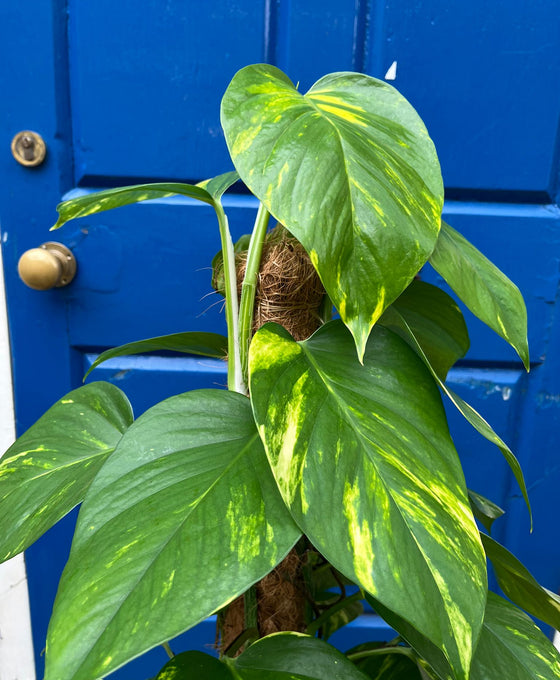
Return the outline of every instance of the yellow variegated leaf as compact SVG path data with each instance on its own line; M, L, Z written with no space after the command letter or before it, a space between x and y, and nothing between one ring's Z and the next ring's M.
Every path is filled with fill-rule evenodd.
M89 490L81 510L70 557L62 577L48 633L45 680L87 680L104 677L138 655L188 629L239 595L273 568L287 554L300 535L277 490L253 420L249 399L236 393L217 390L198 390L166 399L143 414L127 432Z
M325 325L307 341L296 343L282 327L268 323L255 334L250 353L250 393L257 425L282 496L302 530L333 565L419 631L445 655L458 680L465 680L482 621L487 590L485 556L469 505L461 466L451 439L437 386L421 360L407 344L391 331L376 326L369 341L362 366L356 356L352 338L339 320Z
M335 73L322 78L303 96L286 76L275 67L263 64L246 67L235 75L222 100L222 123L232 159L243 181L277 219L284 224L307 249L329 295L354 337L361 358L370 330L385 308L404 290L432 252L438 235L443 197L443 186L437 156L432 142L417 112L391 85L359 73Z

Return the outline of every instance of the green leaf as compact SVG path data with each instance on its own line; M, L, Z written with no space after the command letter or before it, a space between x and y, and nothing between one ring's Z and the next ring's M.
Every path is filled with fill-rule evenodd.
M508 446L494 431L487 421L470 405L445 385L432 366L423 347L404 317L392 306L386 313L386 324L392 328L400 327L402 333L408 337L408 343L415 348L416 352L422 359L441 389L463 416L479 434L498 447L513 473L520 487L528 509L532 526L532 515L530 503L522 469L516 457Z
M503 546L489 536L481 533L482 542L487 556L491 560L498 583L507 597L531 614L560 631L560 597L540 585L532 575L516 557Z
M214 200L211 194L203 188L198 186L180 183L151 183L112 189L91 193L62 202L57 207L59 218L51 230L58 229L70 220L94 214L147 200L166 198L177 195L184 195L203 202L213 204Z
M219 334L204 332L185 332L156 337L126 344L107 350L100 354L90 367L84 376L84 380L97 366L111 358L164 350L224 359L227 353L227 338Z
M422 680L422 676L414 660L406 655L394 652L388 651L384 643L376 642L372 642L359 645L349 650L346 654L354 663L360 669L372 680ZM359 658L354 659L355 655Z
M442 221L442 226L435 249L430 258L430 263L474 314L511 345L517 352L528 371L530 366L527 338L527 315L524 300L518 288L488 259L459 233Z
M478 519L486 529L490 533L494 521L505 514L505 511L493 502L481 495L469 489L468 494L471 508L476 519Z
M0 561L4 561L27 548L82 500L91 482L106 459L112 452L133 419L131 407L124 393L116 387L106 382L96 382L70 392L53 406L11 446L0 461L0 515L2 519L2 531L0 537Z
M217 659L201 652L195 651L188 651L175 656L165 665L157 676L155 680L234 680L234 677L228 667Z
M493 593L489 593L483 629L472 664L470 680L488 680L497 678L511 680L557 680L560 676L560 655L553 645L532 621L529 617L514 606Z
M286 632L267 636L252 645L231 664L241 680L366 680L367 676L360 671L340 652L324 641L298 633Z
M449 434L439 391L422 361L397 335L377 326L369 341L363 366L357 361L351 336L339 321L324 325L308 341L296 343L282 327L268 323L255 334L250 351L250 392L257 425L283 498L305 534L335 567L425 634L446 655L458 678L466 678L473 648L482 622L486 592L485 557L469 506L462 470ZM325 513L325 498L329 506L340 511Z
M437 155L425 127L415 110L392 86L369 76L350 72L329 74L315 83L305 95L300 94L289 79L276 67L262 64L245 67L235 75L222 100L221 118L230 155L243 181L273 215L303 244L318 272L326 290L355 339L360 359L363 355L370 330L385 309L405 289L433 251L439 230L443 196L443 187Z
M436 286L416 280L398 297L391 307L404 318L422 347L431 365L440 378L444 381L449 370L457 360L465 356L469 348L469 336L463 316L458 306L452 298ZM409 342L408 334L397 324L391 323L392 314L385 314L380 320L381 324L386 326L401 336L416 351L415 344Z
M377 599L366 593L366 599L377 614L381 616L393 629L398 630L402 638L408 642L421 658L426 661L441 680L456 680L448 661L442 651L427 638L423 633L397 614L386 607Z
M217 390L200 390L172 397L151 408L131 427L90 488L81 509L70 557L62 578L47 639L46 680L88 680L104 676L140 654L190 628L238 596L280 562L301 535L279 496L254 424L248 399L236 393Z
M215 201L219 201L224 193L236 182L239 180L238 172L232 171L204 181L197 184L196 186L201 188L208 192Z

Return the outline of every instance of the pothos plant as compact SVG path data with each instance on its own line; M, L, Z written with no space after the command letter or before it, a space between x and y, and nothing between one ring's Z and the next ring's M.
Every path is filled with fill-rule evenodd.
M523 610L560 629L560 599L538 584L516 558L490 536L491 524L503 512L490 501L466 489L461 465L447 426L442 399L449 400L482 436L494 443L507 460L530 507L517 458L480 415L444 384L449 368L468 351L468 334L458 305L443 291L416 278L428 261L472 312L513 346L529 369L525 306L519 290L466 239L442 221L443 187L436 150L414 108L389 84L355 72L325 75L304 95L276 67L255 64L236 73L222 100L221 120L235 171L196 184L158 183L102 191L61 203L56 229L69 220L140 201L182 194L214 207L221 239L221 263L228 337L192 331L140 341L102 353L91 368L112 357L161 349L227 358L228 390L208 389L172 396L134 421L127 397L111 383L92 382L65 395L7 451L0 466L1 559L5 560L25 549L76 505L82 502L69 559L60 582L46 644L46 680L96 680L184 631L245 597L240 632L219 658L188 651L173 657L157 677L161 679L388 679L492 680L560 677L560 658L553 646ZM304 248L326 292L316 333L297 341L279 324L267 323L253 334L255 294L270 215ZM295 548L301 561L302 583L317 606L302 604L305 628L263 636L258 621L258 583ZM240 178L260 202L252 235L244 240L244 274L238 291L235 250L220 197ZM355 615L364 598L398 635L388 643L370 642L342 654L325 640L334 629ZM487 591L487 557L491 562L507 600Z

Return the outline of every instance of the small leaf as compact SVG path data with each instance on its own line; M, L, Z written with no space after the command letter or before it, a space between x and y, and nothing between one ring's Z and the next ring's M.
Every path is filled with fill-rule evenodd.
M528 371L530 366L527 338L527 313L523 298L518 288L488 259L459 233L442 221L442 226L435 249L430 258L430 263L474 314L505 340L517 351Z
M28 547L73 508L81 502L91 482L106 459L112 452L133 419L131 407L124 393L116 387L106 382L95 382L70 392L53 406L10 447L0 462L0 515L2 519L2 532L0 536L0 561L5 561Z
M331 564L417 628L446 655L458 678L466 678L473 648L482 621L487 587L485 559L476 526L469 507L462 470L449 433L439 391L424 364L402 339L387 329L375 327L367 347L363 367L358 361L351 336L339 320L322 326L308 341L296 343L282 327L268 323L255 334L250 351L250 391L256 422L280 491L299 526ZM325 498L339 511L325 514Z
M168 398L143 414L129 430L92 485L81 508L70 557L62 577L48 633L46 660L46 680L87 680L105 676L136 656L188 629L234 599L271 570L285 557L300 535L277 490L252 418L249 399L236 393L217 390L199 390Z
M468 491L469 501L475 518L479 520L489 533L494 521L505 514L504 510L485 497L469 489Z
M324 641L298 633L286 632L267 636L252 645L231 664L242 680L366 680L366 676L340 652Z
M222 100L221 118L230 154L242 180L272 214L303 244L318 272L326 290L355 339L359 357L363 356L369 332L386 307L405 289L433 251L440 227L443 187L436 151L423 123L408 101L387 83L359 73L334 73L319 79L305 95L300 94L286 75L274 66L259 64L246 67L235 75Z
M449 370L460 358L464 357L469 348L469 336L463 316L458 306L452 298L436 286L416 280L398 297L391 307L399 312L407 322L425 353L431 365L441 379L445 380ZM416 351L414 343L410 344L407 333L402 331L399 324L391 324L391 314L385 314L380 320L381 324L386 326L401 336Z
M227 353L227 338L219 334L203 332L185 332L156 337L129 343L107 350L100 354L90 367L84 377L84 381L92 371L102 363L112 358L156 351L172 351L224 359Z
M552 643L539 629L528 616L514 606L490 591L488 598L484 623L481 635L472 664L470 680L506 679L511 680L558 680L560 676L560 655Z
M148 200L165 198L177 195L184 195L206 203L213 204L213 198L209 192L199 186L180 183L151 183L117 188L91 193L62 202L57 207L59 218L51 230L60 228L68 221L81 217Z
M540 585L531 574L517 558L503 546L489 536L481 533L482 542L487 556L491 560L498 583L507 597L529 613L560 631L560 597Z
M189 651L174 656L160 671L155 680L235 680L234 677L228 667L217 659L201 652L197 651Z
M201 188L208 192L215 201L219 201L224 193L236 182L239 180L238 172L232 171L204 181L197 184L196 186Z
M347 652L346 655L353 660L354 664L372 680L422 680L421 672L413 659L406 655L400 654L390 650L384 653L386 647L384 643L376 642L360 644ZM361 658L353 659L354 655L361 655L365 655ZM373 652L370 656L365 656L369 652Z
M498 447L513 473L521 490L528 509L532 527L532 513L524 476L519 462L509 447L494 431L487 421L470 405L445 385L432 366L423 348L415 334L408 324L405 318L394 308L390 308L386 313L387 319L386 323L392 327L399 326L402 333L407 334L409 344L415 347L416 351L430 371L440 388L447 396L467 421L485 438Z

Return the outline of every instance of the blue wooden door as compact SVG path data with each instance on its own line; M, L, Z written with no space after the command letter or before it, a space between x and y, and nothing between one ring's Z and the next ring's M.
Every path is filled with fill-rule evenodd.
M231 169L219 124L219 98L237 68L263 60L280 66L305 90L318 77L333 70L360 70L391 81L415 104L437 144L447 189L446 218L518 283L528 303L533 370L528 377L510 349L471 317L472 348L466 360L450 375L454 388L477 408L518 453L526 473L534 508L535 530L532 535L519 491L497 451L470 431L453 413L450 418L471 488L489 496L508 511L495 532L551 590L560 588L560 537L553 533L560 468L556 452L556 433L560 410L559 315L560 213L558 209L560 81L560 25L550 20L554 2L447 3L403 0L388 3L359 0L218 0L206 4L185 0L160 2L52 0L25 0L0 6L1 93L0 216L14 366L16 416L19 433L26 429L61 395L80 384L83 373L102 349L140 338L185 330L224 330L219 301L211 293L208 265L220 245L212 209L181 198L134 206L69 225L55 235L74 251L79 273L70 287L41 293L27 288L17 279L18 256L52 237L48 233L59 199L98 188L149 180L197 181ZM154 356L119 360L95 373L93 379L109 379L128 393L137 414L164 397L198 387L225 385L224 367L220 362L188 357ZM72 516L28 551L27 559L38 673L42 677L42 651L57 581L68 551ZM47 143L47 160L37 168L23 168L10 156L10 139L24 128L39 132ZM243 192L225 199L234 237L250 230L257 204ZM166 659L162 653L116 674L119 679L149 677ZM187 646L214 642L210 624L179 644ZM357 643L365 626L379 623L371 615L351 630Z

